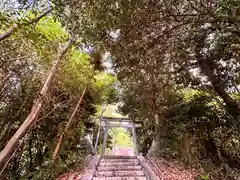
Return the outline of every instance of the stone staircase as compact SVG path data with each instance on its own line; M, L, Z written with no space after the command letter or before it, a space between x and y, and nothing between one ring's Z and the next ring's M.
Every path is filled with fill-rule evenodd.
M91 158L91 160L82 176L81 175L80 180L157 180L159 179L152 170L148 163L143 156L104 156L96 155Z
M103 156L100 160L96 169L93 176L92 180L147 180L147 179L143 170L142 166L141 166L138 158L134 156Z

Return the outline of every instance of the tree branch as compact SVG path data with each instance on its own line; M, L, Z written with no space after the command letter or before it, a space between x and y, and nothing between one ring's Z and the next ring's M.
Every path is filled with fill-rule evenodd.
M41 14L35 18L27 22L22 24L22 25L16 23L4 33L2 34L0 34L0 41L1 41L7 38L8 37L9 37L17 31L21 26L25 26L30 25L37 22L48 14L53 10L51 9L50 9L45 12Z

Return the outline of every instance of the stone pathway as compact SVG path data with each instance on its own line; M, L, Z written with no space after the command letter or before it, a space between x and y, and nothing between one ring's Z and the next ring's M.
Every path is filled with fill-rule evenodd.
M117 147L113 148L112 154L116 156L134 156L134 152L133 148L120 147Z

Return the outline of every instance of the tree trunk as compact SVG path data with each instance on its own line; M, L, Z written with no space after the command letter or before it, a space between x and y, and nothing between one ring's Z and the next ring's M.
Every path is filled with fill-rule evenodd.
M14 25L5 32L2 34L0 34L0 41L4 40L5 38L9 37L21 27L20 25L15 23ZM23 25L30 25L37 22L51 12L51 9L41 14L35 18L30 21L27 22L22 24Z
M205 37L204 39L204 37L200 39L196 46L195 53L196 51L196 59L202 71L208 78L208 79L211 83L215 92L222 98L225 103L227 107L228 112L236 118L238 118L240 114L240 109L238 106L237 102L231 98L224 88L221 84L221 82L220 78L216 75L214 73L214 69L217 70L215 62L207 55L202 54L201 51L203 49L204 45L203 45Z
M15 32L16 32L19 27L19 25L15 24L5 32L4 33L0 35L0 41L4 40L5 38L9 37Z
M1 140L0 145L1 150L4 146L4 145L8 139L11 126L13 121L12 120L8 120L10 121L6 123L1 133L0 140Z
M199 89L208 93L219 105L222 109L226 110L225 106L223 104L219 99L220 98L216 97L216 93L213 92L212 89L211 89L205 85L203 85L201 84L201 80L193 75L189 70L185 69L186 73L187 71L187 75L188 75L190 80L200 86Z
M236 117L239 115L240 111L240 110L236 101L232 99L221 84L220 79L214 75L214 74L210 67L207 65L206 60L201 59L199 62L201 68L208 77L212 84L213 88L216 92L223 100L226 104L228 110L230 114L231 114Z
M57 70L59 62L60 62L64 55L65 55L72 45L74 41L71 39L64 47L59 53L57 58L54 63L52 68L44 84L38 97L33 105L31 110L29 114L23 123L9 141L3 150L1 151L0 156L0 171L2 171L8 163L12 154L13 154L14 150L18 143L20 139L24 136L31 126L39 113L42 106L43 101L46 96L51 84L53 80L53 78Z
M70 117L68 122L66 126L63 131L64 132L61 132L59 137L57 145L53 153L52 158L52 163L54 164L56 160L59 150L60 150L64 135L65 131L66 133L67 131L70 126L77 111L79 107L82 102L84 96L88 87L88 84L84 89L74 110Z

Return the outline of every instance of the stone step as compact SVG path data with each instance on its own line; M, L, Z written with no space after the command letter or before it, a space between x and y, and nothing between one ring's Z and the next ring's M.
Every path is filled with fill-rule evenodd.
M102 159L101 158L100 163L103 162L138 162L138 159Z
M103 162L99 163L98 167L99 165L99 167L104 166L132 166L139 165L139 162L137 161L133 161L135 162Z
M124 170L126 171L116 170L118 171L96 171L95 173L95 177L101 177L101 176L105 177L120 176L144 176L144 175L143 171L132 170L128 171Z
M130 176L125 177L121 176L122 177L94 177L93 180L147 180L147 178L146 177L142 177L138 176L140 177Z
M135 156L102 156L103 159L137 159L137 157Z
M110 165L112 166L102 166L97 168L99 172L100 171L105 171L120 170L140 170L143 168L139 165L135 166L114 166Z

